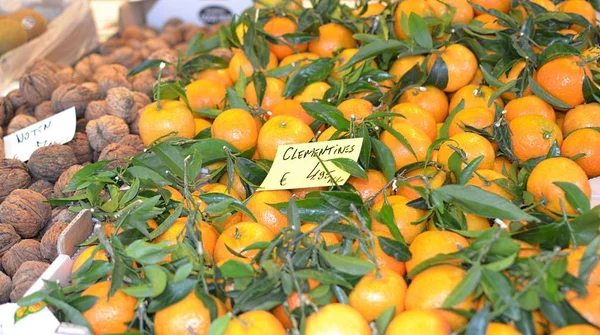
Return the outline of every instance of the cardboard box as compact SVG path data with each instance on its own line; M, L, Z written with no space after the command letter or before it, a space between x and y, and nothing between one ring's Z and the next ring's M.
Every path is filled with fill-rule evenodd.
M0 56L0 93L22 75L30 64L39 59L45 58L59 64L72 64L97 47L98 39L95 23L88 0L70 0L64 1L38 0L33 7L37 8L44 4L47 11L52 7L57 14L48 25L48 30L43 34L21 46ZM17 0L10 3L13 4L17 3L21 7L26 7L31 2L27 0ZM3 4L5 0L0 0Z

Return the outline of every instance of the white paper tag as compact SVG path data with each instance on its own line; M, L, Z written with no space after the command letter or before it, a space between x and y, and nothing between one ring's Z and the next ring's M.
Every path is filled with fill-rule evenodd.
M72 140L76 131L76 111L74 106L66 110L20 130L3 138L6 158L15 158L26 162L37 148L55 144L63 144Z
M205 0L201 1L197 0L177 0L175 5L173 0L158 0L147 14L146 21L149 25L155 28L160 28L171 18L178 18L188 23L192 23L201 26L208 26L222 22L230 21L234 14L240 14L253 5L252 0L222 0L210 1Z

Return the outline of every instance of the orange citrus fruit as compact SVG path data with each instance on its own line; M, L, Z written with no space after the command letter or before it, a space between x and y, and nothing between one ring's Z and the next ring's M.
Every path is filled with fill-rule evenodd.
M242 152L252 149L257 143L258 137L258 133L255 121L252 115L246 110L238 108L232 108L221 113L216 117L211 128L212 137L223 140L231 144L238 150Z
M393 271L401 276L405 275L406 271L404 262L400 261L393 257L385 253L381 247L379 237L384 237L389 239L396 240L388 230L377 230L372 232L374 236L374 247L375 247L374 256L378 267L381 269L387 269ZM370 261L370 256L359 250L359 256L361 259ZM354 249L358 249L358 241L354 243ZM372 252L370 249L369 251L371 254Z
M449 103L449 110L452 111L458 106L461 101L465 101L463 108L480 107L488 109L491 113L495 113L497 105L504 108L504 104L500 98L496 98L493 103L489 106L489 101L494 92L494 90L488 86L480 85L474 85L470 84L463 87L454 93Z
M279 115L269 119L263 126L258 135L257 149L261 159L274 160L276 156L277 150L280 145L285 145L310 142L313 138L314 134L310 127L300 119L292 116L283 115Z
M452 329L450 325L436 310L428 309L413 309L411 310L404 311L393 318L386 329L385 335L412 334L445 335L449 335L452 333Z
M340 24L332 22L319 26L319 37L316 39L309 42L308 48L309 52L313 53L321 57L327 57L332 58L334 52L341 49L352 48L356 47L356 41L354 40L352 31Z
M72 274L76 272L92 255L97 248L94 246L84 248L75 259L71 271ZM104 261L108 262L108 257L107 259L106 253L104 249L99 249L95 254L92 261Z
M532 158L538 157L546 155L556 140L559 147L562 143L562 133L557 125L551 120L545 117L535 114L531 114L518 117L509 123L509 127L511 132L512 148L515 155L522 163Z
M401 142L389 131L384 131L380 136L380 140L391 150L395 163L395 169L397 170L403 167L416 162L425 160L428 149L432 142L428 135L420 129L407 123L397 123L391 126L397 132L401 134L406 140L412 151Z
M395 307L396 316L404 310L405 296L407 287L403 277L397 273L387 269L380 269L367 274L360 279L348 296L350 306L359 311L366 320L370 322L374 320L386 310L391 307Z
M278 233L284 228L288 226L288 217L270 205L277 203L288 202L292 195L289 191L283 190L277 190L275 191L259 191L254 193L249 199L246 204L246 206L250 212L254 215L258 222L258 223L267 228L274 234ZM242 219L248 221L251 219L244 215Z
M293 44L293 49L288 45L291 44L281 37L286 34L292 34L296 32L297 25L293 20L287 17L282 17L274 16L265 23L263 29L267 33L277 38L280 44L275 44L267 41L270 51L280 60L297 52L302 52L306 50L308 46L306 43L300 44Z
M301 120L308 125L310 125L316 120L306 112L302 106L300 101L293 100L289 99L284 99L278 103L273 106L270 111L272 117L280 115L284 115L291 116L295 117Z
M559 329L551 333L551 335L600 335L600 330L590 325L581 324L577 325L570 325Z
M96 297L98 298L92 307L82 313L90 325L94 334L99 334L122 333L128 331L128 324L134 319L137 299L127 295L121 290L117 290L111 297L109 294L111 284L110 281L103 281L92 285L81 293L81 297L88 296Z
M576 130L581 128L596 127L600 127L600 103L590 103L588 104L580 105L568 111L564 116L564 121L563 126L565 134L568 134Z
M439 56L445 62L448 76L448 81L446 86L443 90L446 92L455 92L467 85L474 77L477 70L478 63L474 54L467 48L459 44L453 44L451 45L442 47L435 52L431 54L427 64L428 71L431 71L436 60Z
M466 184L478 187L484 190L495 194L508 200L512 200L514 196L508 191L501 186L500 186L499 182L503 181L508 182L508 179L503 175L493 170L485 169L480 169L475 172L471 178Z
M365 335L370 335L371 331L368 323L362 315L355 309L347 305L339 303L332 303L321 308L316 312L312 314L307 318L305 328L305 335L340 334Z
M463 127L468 126L473 127L479 129L489 128L494 122L494 113L483 107L478 106L474 107L466 108L456 113L450 124L448 131L449 136L453 136L457 134L465 132Z
M394 215L395 224L400 232L406 243L410 244L425 228L425 222L422 220L427 213L426 211L417 209L407 206L407 204L410 200L402 196L394 195L387 198L389 204L392 208ZM389 231L386 224L373 218L372 225L372 231ZM373 211L380 211L384 204L383 201L375 204L372 208Z
M225 87L232 87L233 83L227 69L207 69L202 71L197 74L197 79L212 80L211 81L219 83Z
M429 167L415 169L405 174L406 182L413 187L429 187L432 189L436 189L442 186L446 179L446 172L443 171L432 166L427 166ZM414 189L408 186L399 185L397 192L397 194L405 197L411 200L421 197L421 195ZM428 182L424 182L426 178Z
M449 254L457 251L470 245L469 244L468 240L459 234L449 231L425 231L418 235L412 242L409 247L413 257L405 263L407 271L408 273L421 263L440 254Z
M241 314L231 320L223 334L226 335L263 335L267 329L269 334L278 335L285 335L286 332L283 326L276 317L267 311L259 310L253 310Z
M181 300L155 313L154 320L154 326L155 334L160 335L183 335L192 332L198 335L202 334L207 335L211 324L210 311L204 304L201 299L197 297L194 291L193 291ZM223 304L218 304L216 297L211 297L217 305L218 316L224 315L225 311Z
M396 59L392 64L389 70L389 74L394 75L394 80L398 81L412 68L416 65L421 65L425 60L425 56L421 55L414 55L412 56L407 56Z
M311 102L315 100L323 99L325 94L331 87L330 85L324 82L318 82L307 85L302 92L293 97L294 100L301 102Z
M590 70L580 57L576 56L566 56L553 59L542 65L538 70L535 80L542 88L555 98L568 105L575 106L584 103L583 88L583 82L586 75L591 76Z
M506 13L508 13L511 7L511 1L509 0L472 0L471 2L480 6L487 10L494 9ZM476 9L475 8L475 13L477 14L481 14L482 12Z
M247 79L253 74L255 70L252 64L248 59L243 51L239 50L234 52L234 54L230 61L228 68L228 72L232 81L235 83L239 80L240 74L242 72ZM266 70L272 69L277 67L278 63L277 58L272 52L269 52L269 58Z
M361 121L372 113L374 107L368 100L360 99L353 98L345 100L337 106L337 109L341 111L344 116L348 121L353 119Z
M445 166L445 169L448 169L448 164L450 156L455 152L450 146L450 145L460 149L464 152L467 162L469 163L480 156L484 156L484 158L477 169L493 169L494 166L495 156L494 150L492 145L488 140L481 136L473 133L465 132L454 135L448 139L450 140L444 142L440 148L438 153L437 162Z
M285 85L285 83L278 79L270 77L266 77L266 86L262 102L259 107L269 111L277 104L283 101L284 97L282 96ZM252 106L258 106L258 98L254 83L253 81L248 84L246 88L245 97L246 101Z
M214 259L217 264L220 264L225 261L233 259L249 263L254 256L258 253L258 250L244 250L245 248L258 241L269 242L274 238L274 234L266 227L256 222L239 222L225 229L219 236L215 244ZM239 257L231 253L228 248L244 256L245 258Z
M592 5L588 2L584 0L568 0L560 3L557 8L560 12L576 14L580 15L586 19L592 26L596 26L596 12ZM577 25L572 25L572 28L577 31L581 31L584 30L584 27Z
M407 32L404 31L403 26L403 21L408 20L412 12L422 17L433 16L434 14L428 3L428 2L420 0L406 0L399 3L394 13L394 29L397 39L404 40L408 39Z
M164 140L174 136L191 139L196 135L195 127L194 116L183 102L162 100L160 103L160 110L157 102L148 105L141 114L139 121L139 134L145 146L148 146L158 139Z
M362 200L365 201L379 193L375 199L376 202L383 200L384 194L389 194L389 191L379 192L386 186L388 182L383 173L377 170L370 169L366 171L367 173L367 180L356 177L350 177L347 183L353 186L357 190L360 195Z
M563 142L561 149L561 154L566 157L573 157L577 155L583 154L586 155L574 161L585 171L585 172L589 179L600 176L600 131L593 129L578 129L571 133Z
M573 276L578 277L579 272L582 260L587 249L587 246L580 246L575 250L571 250L567 258L568 263L567 267L567 271ZM600 264L597 263L591 270L589 273L588 280L586 284L591 285L600 286ZM600 248L597 249L600 250Z
M543 116L547 118L552 121L556 120L555 112L552 106L543 100L536 96L532 95L514 99L508 102L505 107L506 112L505 117L508 122L512 121L518 117L525 115L535 114Z
M587 294L580 296L576 291L572 290L566 293L565 298L574 309L591 324L597 327L600 327L600 286L588 285L586 287Z
M401 96L399 102L409 102L414 103L420 106L424 109L430 112L438 123L443 122L449 114L449 105L448 98L443 91L433 86L422 86L412 88L404 92Z
M192 109L197 110L207 108L223 108L224 100L227 93L225 86L218 82L207 79L199 79L189 84L185 87L186 95Z
M415 103L405 102L393 106L390 111L402 115L402 117L399 116L392 119L392 124L403 123L407 123L423 131L429 138L432 142L437 136L437 124L435 119L432 114L417 104Z

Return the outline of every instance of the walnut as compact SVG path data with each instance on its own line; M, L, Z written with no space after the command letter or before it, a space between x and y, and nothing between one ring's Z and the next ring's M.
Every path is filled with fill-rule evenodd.
M126 122L121 118L111 115L106 115L98 119L90 121L87 125L86 131L90 145L95 151L101 151L109 144L118 142L130 132Z
M48 66L36 66L35 65L19 79L20 90L27 103L34 106L39 104L44 101L50 99L53 91L58 87L59 83L56 77L55 71L52 71Z
M33 153L28 162L27 165L32 175L38 179L44 179L53 182L55 182L63 172L71 166L77 164L77 159L71 147L64 145L55 144L39 148Z
M145 146L141 139L138 135L131 134L124 137L118 142L120 145L124 145L129 146L133 148L139 153L144 151L145 147Z
M92 80L95 73L97 69L106 64L107 64L108 59L104 56L97 54L92 54L86 57L85 57L78 62L75 66L75 70L84 80L88 81Z
M162 31L169 29L169 28L173 28L181 26L183 24L183 20L182 20L178 18L174 17L169 19L163 24Z
M68 186L71 181L73 175L84 167L80 165L73 165L62 173L57 181L54 186L54 193L55 197L65 197L69 196L73 194L73 192L68 192L66 193L62 191Z
M15 111L15 115L25 115L34 116L35 112L35 106L34 106L27 103L23 105L22 105L18 108Z
M11 101L8 97L0 97L0 125L6 125L13 118L15 110Z
M12 291L10 294L10 298L11 302L15 302L22 298L29 288L41 277L44 272L49 266L49 264L39 261L28 261L23 263L13 277L12 282Z
M152 52L160 49L169 48L170 46L167 42L162 39L157 37L158 38L153 38L146 40L143 44L143 48L147 49L150 52Z
M12 283L11 278L2 272L0 272L0 304L2 304L6 303L10 301L10 294L12 290Z
M21 238L15 230L13 226L9 224L0 224L0 257L4 255L11 247L21 241Z
M59 237L62 232L69 224L65 222L57 222L46 232L41 240L40 248L42 256L48 260L53 261L58 256L57 247Z
M46 59L40 59L35 61L32 65L30 65L29 69L46 69L51 71L55 73L62 69L62 66L61 66Z
M0 159L2 159L6 158L5 156L5 152L3 139L0 138ZM2 132L0 127L0 129L0 136L2 136L1 134Z
M4 159L0 161L0 201L3 201L13 190L18 189L27 188L31 183L31 178L24 163L17 159Z
M104 100L96 100L98 101L93 101L89 103L86 109L84 116L87 120L93 120L101 117L108 114L108 105L106 101Z
M148 39L156 38L158 35L156 31L152 28L148 26L143 26L142 28L145 35L145 39L147 40Z
M131 78L132 89L137 92L142 93L149 97L153 97L153 89L155 84L157 80L152 71L150 70L146 70L132 77Z
M217 48L210 51L209 54L215 56L225 59L228 63L230 61L233 56L233 52L228 48Z
M124 46L115 50L111 53L109 57L112 62L125 66L127 68L132 68L140 64L143 60L142 56L140 52L129 46Z
M171 26L165 26L162 32L159 36L160 38L164 40L171 46L173 46L183 41L183 37L184 37L181 30L177 27Z
M65 84L58 87L52 95L52 106L56 114L74 106L75 108L78 119L84 115L87 106L90 102L99 98L99 89L97 84L90 82L89 82L78 85L74 84Z
M152 103L151 102L150 98L146 95L140 92L133 92L134 100L135 100L136 110L143 108L144 108L148 105Z
M52 106L52 102L50 101L44 101L39 105L35 108L34 113L35 118L39 120L43 120L53 115L54 115L54 110Z
M13 108L15 109L19 107L27 102L21 93L19 89L14 89L16 90L13 90L7 94L6 98L8 98L12 104Z
M92 149L88 140L86 133L80 132L76 132L74 137L67 145L71 147L76 158L78 164L82 164L86 162L92 162Z
M108 160L125 159L135 155L139 152L136 149L128 145L121 144L117 143L111 143L104 148L101 153L98 159L99 161Z
M88 120L85 118L81 118L77 120L76 127L76 132L85 132L85 130L87 126Z
M2 265L7 275L13 277L22 264L28 261L43 261L40 249L40 244L38 241L30 239L25 239L16 244L7 252L2 257Z
M117 38L113 38L105 42L100 45L99 52L103 55L107 55L107 56L114 52L115 50L122 47L126 45L126 40L124 39ZM110 62L111 60L107 61Z
M34 191L43 195L46 199L54 198L54 194L53 192L54 188L54 184L48 181L41 179L31 184L28 188L30 190Z
M19 114L21 115L16 115L10 122L8 125L7 130L7 134L11 134L22 129L27 127L39 121L33 116L28 115L24 114Z
M51 206L45 202L48 200L41 194L31 190L25 189L17 189L10 193L3 203L0 206L0 222L12 225L20 236L24 238L30 238L35 236L51 218Z
M134 39L139 41L143 41L147 38L146 34L142 28L141 27L132 25L133 26L127 26L123 31L121 34L121 38L125 40L130 39Z
M163 77L175 75L177 71L176 66L178 58L177 52L169 48L170 49L160 49L155 51L147 57L150 59L158 59L163 60L172 64L165 67L163 71ZM152 73L157 74L159 69L156 67Z
M102 97L105 97L107 93L111 88L118 87L122 87L131 88L131 85L128 80L127 75L129 71L121 65L115 64L111 64L109 65L105 65L99 68L94 75L94 79L98 84L100 92Z
M56 72L56 77L59 83L59 85L70 84L80 84L84 82L85 81L83 77L71 67L70 66L66 66L66 67Z
M108 114L113 115L119 117L128 123L132 122L135 118L136 108L136 102L133 93L128 89L124 87L117 87L109 90L107 94L106 101L108 105Z
M140 110L139 108L136 114L136 117L133 122L129 124L131 134L139 134L139 119L145 108L141 108Z

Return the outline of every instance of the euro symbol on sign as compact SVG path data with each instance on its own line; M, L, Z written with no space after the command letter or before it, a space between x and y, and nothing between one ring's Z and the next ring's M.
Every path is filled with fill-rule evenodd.
M290 172L286 172L282 177L280 181L280 186L282 186L286 185L286 177L289 173L290 175Z

